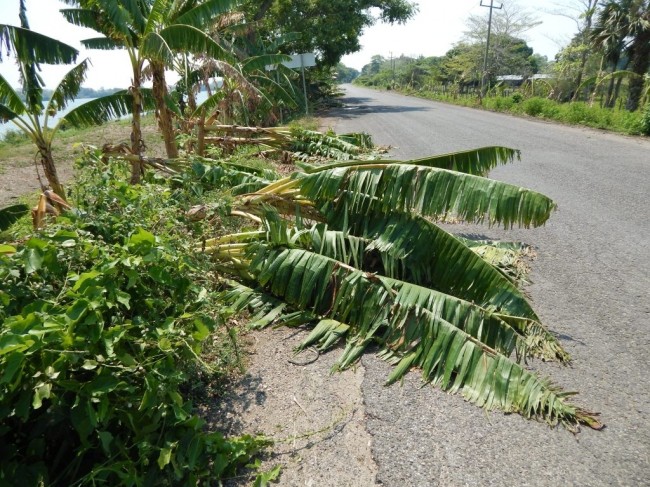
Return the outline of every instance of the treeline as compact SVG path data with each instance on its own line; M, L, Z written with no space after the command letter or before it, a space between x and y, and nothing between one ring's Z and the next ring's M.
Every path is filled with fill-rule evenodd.
M388 58L378 55L373 56L370 63L364 66L356 82L363 85L389 88L407 86L412 89L455 85L462 89L479 87L481 80L480 46L462 43L449 50L444 56L417 57L401 56L394 58ZM492 85L496 84L500 76L518 74L524 77L547 71L549 67L547 58L534 53L532 49L522 40L512 38L508 40L508 47L504 52L505 56L488 80Z
M538 54L522 39L527 30L540 24L535 17L512 2L505 2L502 10L496 11L493 19L489 53L486 61L487 18L480 16L469 16L464 37L443 56L431 57L408 57L388 58L377 55L364 67L357 82L364 85L396 88L477 94L483 87L482 96L505 89L520 89L526 94L537 95L561 102L582 101L606 108L623 107L629 111L634 111L648 103L650 96L650 0L585 0L573 14L579 29L568 45L563 48L552 61ZM531 78L536 74L544 74L536 84Z
M77 94L77 98L97 98L106 96L111 95L117 92L122 90L122 88L105 88L95 89L87 87L81 87ZM44 89L43 92L43 96L44 100L50 100L54 90Z

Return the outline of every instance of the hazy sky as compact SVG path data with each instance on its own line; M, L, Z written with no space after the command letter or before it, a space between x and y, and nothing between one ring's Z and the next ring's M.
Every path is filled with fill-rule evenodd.
M369 62L370 58L377 54L388 57L392 51L394 57L403 54L409 56L423 55L428 56L442 56L457 42L461 39L466 28L465 22L470 14L483 15L487 18L490 9L480 6L481 0L419 0L419 12L416 18L403 25L377 24L366 31L361 39L362 51L344 57L343 61L346 65L359 69ZM558 9L558 5L569 5L579 3L578 0L518 0L517 4L534 14L543 23L527 33L524 37L535 52L547 56L551 61L560 49L567 44L577 29L574 21L564 17L547 13ZM489 0L484 0L483 4L489 4ZM500 5L495 0L494 5Z
M465 29L465 21L469 14L487 15L489 9L480 7L480 0L419 0L420 10L417 17L404 26L378 24L368 29L361 38L362 50L343 59L347 65L359 69L369 62L372 55L379 54L386 57L392 52L394 56L404 55L443 55L452 45L460 40ZM558 1L569 3L575 0L519 0L520 5L534 12L543 23L528 33L526 39L535 51L552 59L561 46L567 43L576 29L574 22L563 17L551 15L544 12L554 9ZM79 28L67 23L57 10L67 6L56 0L27 0L28 16L31 29L63 41L82 50L78 40L98 36L93 31ZM130 83L129 64L125 51L82 51L79 61L90 56L93 66L84 85L93 88L127 87ZM19 25L18 16L19 0L0 0L0 24ZM48 87L52 88L70 67L56 67L44 66L42 74ZM0 66L0 73L14 85L18 84L17 71L12 59L3 56Z

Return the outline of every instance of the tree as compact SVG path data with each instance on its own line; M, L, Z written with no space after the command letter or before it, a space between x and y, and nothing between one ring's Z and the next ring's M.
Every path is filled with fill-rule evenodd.
M320 65L326 68L335 67L343 55L360 50L359 38L363 29L379 21L391 23L404 23L416 13L417 8L412 2L405 0L265 0L261 2L248 0L244 6L248 22L252 23L262 36L274 37L280 34L296 33L296 39L285 45L286 53L307 52L318 51ZM373 8L378 12L378 17L373 16Z
M530 63L524 68L525 63L513 62L517 51L522 49L529 49L522 37L528 31L541 23L536 17L513 0L503 1L503 9L493 11L492 20L490 47L487 63L487 76L492 77L502 74L519 74L523 75L530 74ZM488 17L481 15L471 15L467 20L467 29L464 33L464 39L466 43L480 45L484 54L487 40L488 24ZM483 58L481 58L480 65L483 71ZM532 48L530 52L526 57L532 56Z
M505 0L502 9L493 11L491 33L497 36L507 36L513 38L518 38L523 36L527 32L542 23L534 15L513 0ZM466 41L477 42L485 44L487 36L488 24L488 19L486 15L475 15L469 16L466 22L467 30L463 33Z
M574 47L579 46L578 50L580 53L580 63L575 78L575 87L573 101L577 100L579 93L578 89L582 83L590 51L589 47L594 15L595 16L600 0L573 0L570 4L562 8L552 11L553 14L569 18L575 22L579 32L573 38L572 43Z
M533 191L480 177L496 165L511 161L519 152L501 147L490 147L406 162L357 160L310 167L267 185L260 179L233 203L233 213L259 224L259 230L215 238L205 243L205 250L214 256L218 270L233 276L240 282L231 282L224 298L236 310L248 309L253 315L254 326L313 324L313 331L300 347L317 345L324 351L344 339L348 341L336 366L339 370L351 366L371 343L379 344L381 356L395 366L387 383L397 381L413 366L421 370L424 380L451 392L461 392L467 400L488 409L499 408L575 428L580 424L601 428L596 416L568 402L568 395L522 366L527 355L565 362L569 359L559 342L542 324L516 283L472 250L473 243L453 236L432 221L450 216L464 221L527 227L542 225L556 206L549 198Z
M165 66L171 65L176 53L186 51L206 54L216 58L226 56L225 50L201 29L204 25L229 9L235 0L208 0L203 2L196 0L173 2L169 0L150 0L139 2L124 0L64 0L77 8L62 10L63 15L73 24L89 28L101 33L104 37L89 39L81 42L89 49L125 49L128 53L133 74L132 85L129 90L132 96L132 119L131 152L139 156L144 148L140 124L143 100L142 91L145 63L149 63L153 81L153 95L156 107L156 111L168 156L174 158L177 154L170 111L167 104L168 96L164 72ZM131 183L139 182L142 172L142 165L134 161L132 168Z
M489 77L493 82L496 76L515 74L523 76L529 76L538 72L540 68L540 60L530 47L523 40L502 34L496 34L491 38L495 40L493 48L491 47L488 59L488 69ZM442 66L445 77L448 81L464 84L480 81L484 62L485 45L479 42L472 43L465 41L457 44L447 52Z
M445 54L445 58L442 64L443 79L445 83L463 84L474 83L480 80L482 69L482 57L485 47L478 43L472 44L465 42L460 42L455 45Z
M360 75L359 71L353 68L347 66L342 63L338 63L336 67L336 79L338 83L349 83L351 82Z
M0 76L0 121L5 122L11 121L32 140L37 147L41 165L47 180L53 191L65 200L65 192L58 176L52 153L52 141L61 123L53 129L48 128L48 118L66 108L68 102L74 99L88 68L88 60L84 61L67 73L52 94L48 103L44 105L43 94L44 85L39 73L41 64L67 64L75 62L79 51L68 45L30 30L26 12L25 1L20 1L20 27L0 24L0 60L4 51L14 54L19 68L23 92L25 96L24 102L4 77Z
M629 67L633 74L629 82L629 91L626 108L631 111L635 111L639 105L643 90L644 78L650 67L650 0L611 0L604 4L598 15L597 21L594 27L592 37L596 46L602 48L612 63L617 62L623 52L629 57Z

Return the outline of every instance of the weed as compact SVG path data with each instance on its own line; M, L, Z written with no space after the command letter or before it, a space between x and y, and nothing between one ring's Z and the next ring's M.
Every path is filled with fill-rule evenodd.
M213 166L208 161L196 162L182 176L169 180L151 174L137 187L123 182L128 169L117 163L102 164L97 150L88 149L79 166L79 178L71 199L77 208L43 233L8 236L24 244L0 247L0 370L4 370L0 388L0 477L10 485L73 485L103 483L117 485L192 485L229 476L268 443L265 439L248 436L225 438L218 432L206 432L204 421L193 412L191 400L213 392L241 368L236 329L225 325L230 314L214 297L219 289L212 265L202 253L192 251L205 235L214 235L214 221L189 222L184 211L197 200L199 194L212 196L214 217L227 210L227 186L237 180L233 177L205 178Z
M650 103L648 103L643 110L642 115L639 126L639 130L642 134L646 135L650 135Z

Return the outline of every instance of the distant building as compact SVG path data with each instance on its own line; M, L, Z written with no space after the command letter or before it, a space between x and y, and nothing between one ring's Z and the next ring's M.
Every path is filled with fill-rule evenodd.
M496 77L496 81L505 85L512 87L517 87L521 85L524 81L524 76L518 75L501 75Z
M523 76L517 75L503 75L499 76L495 76L497 81L508 82L519 83L523 82L524 78Z

